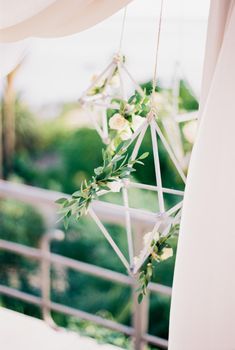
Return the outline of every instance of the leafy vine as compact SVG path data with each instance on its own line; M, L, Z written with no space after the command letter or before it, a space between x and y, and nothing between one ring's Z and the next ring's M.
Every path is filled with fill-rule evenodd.
M93 200L97 199L102 190L112 192L112 183L119 183L124 179L129 178L130 174L135 171L134 165L139 164L143 165L145 164L141 161L148 156L148 152L144 153L136 159L132 159L127 152L126 142L121 142L117 148L114 155L111 155L107 150L102 152L103 164L94 170L94 175L90 181L83 180L80 189L72 194L71 198L59 198L56 202L62 206L59 212L64 222L65 229L68 228L69 219L72 215L78 220L87 213L89 206Z

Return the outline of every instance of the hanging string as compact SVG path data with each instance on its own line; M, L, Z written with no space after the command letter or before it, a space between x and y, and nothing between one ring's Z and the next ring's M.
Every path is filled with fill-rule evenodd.
M127 7L127 5L124 9L123 19L122 21L121 32L119 45L118 54L120 55L121 53L123 40L125 28L126 21Z
M160 38L161 30L162 20L163 8L163 4L164 0L161 0L160 11L159 22L158 20L157 30L156 45L155 58L153 74L152 85L152 96L155 91L157 84L157 72L158 58Z

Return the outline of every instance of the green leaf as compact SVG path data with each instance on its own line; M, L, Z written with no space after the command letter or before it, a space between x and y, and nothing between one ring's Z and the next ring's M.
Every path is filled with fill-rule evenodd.
M119 153L119 152L123 147L125 143L125 141L122 141L117 147L115 151L116 154Z
M66 217L64 217L64 222L63 220L65 230L69 229L68 228L69 223L69 219Z
M56 200L55 203L59 204L63 204L68 201L66 198L60 198Z
M101 189L105 190L110 191L110 187L109 187L104 184L100 184L100 189Z
M146 165L141 161L137 160L133 163L135 164Z
M137 159L142 160L148 157L149 153L150 152L145 152Z
M119 156L119 155L115 156L114 157L112 160L112 163L116 163L126 157L122 155Z
M137 96L133 95L128 99L128 103L131 104L134 100L136 97Z
M142 304L141 303L143 299L143 295L144 297L143 293L140 293L138 296L138 304Z
M81 191L79 191L81 190L77 191L72 194L72 198L79 198L81 195Z
M78 202L78 200L76 199L72 199L71 201L70 199L69 205L71 206Z
M103 171L103 167L99 166L101 167L98 167L94 169L94 173L97 175L100 175Z
M149 263L147 265L147 274L149 277L150 279L152 276L153 270L152 269L152 265L153 264Z

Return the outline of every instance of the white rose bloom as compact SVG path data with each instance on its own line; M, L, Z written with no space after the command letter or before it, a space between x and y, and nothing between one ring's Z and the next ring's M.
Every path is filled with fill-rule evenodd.
M128 122L123 116L118 113L116 113L110 118L109 123L110 128L116 130L122 130L128 127Z
M132 127L135 132L141 125L142 125L145 120L146 119L138 115L134 115L133 117L132 115Z
M192 145L195 141L196 136L197 132L198 122L195 120L192 121L188 123L183 127L183 131L184 135L188 142L192 143Z
M119 135L120 137L123 141L128 140L132 137L132 132L129 126L127 127L121 131Z
M146 233L143 237L143 247L139 253L139 255L134 257L134 266L139 265L141 266L147 256L151 254L153 250L153 248L151 245L152 240L158 241L160 236L158 231L157 233L157 231L153 234L152 230L151 232Z
M117 180L117 181L110 182L108 185L108 186L112 192L120 192L120 190L123 186L123 183L121 181Z
M152 95L152 103L155 107L159 107L159 105L160 105L164 102L164 98L160 93L156 92L155 91Z
M163 252L160 257L162 261L163 260L166 260L171 257L173 256L173 249L171 248L167 248L167 247L163 249Z
M149 245L150 247L152 240L158 241L160 236L159 237L159 233L157 232L154 233L154 235L152 231L147 233L143 236L144 247L145 245L145 247Z

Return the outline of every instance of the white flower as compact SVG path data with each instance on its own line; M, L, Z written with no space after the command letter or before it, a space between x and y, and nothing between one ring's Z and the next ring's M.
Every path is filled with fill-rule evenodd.
M135 132L143 123L145 119L145 118L142 117L138 115L133 115L132 118L132 127Z
M143 238L144 246L151 245L152 240L158 241L159 239L159 233L157 232L155 232L154 236L152 231L147 233L143 236Z
M195 120L186 124L183 128L183 132L185 137L187 141L193 144L195 140L197 131L198 124L196 120Z
M153 235L153 231L149 231L151 232L147 232L143 237L143 247L139 253L139 255L134 257L134 266L141 266L145 260L148 255L152 254L153 248L151 245L152 241L158 241L160 237L159 232L155 231Z
M128 127L129 123L128 122L123 116L118 113L116 113L110 118L109 123L109 125L111 129L118 130L122 130Z
M123 186L123 183L121 181L117 180L117 181L110 182L108 185L108 186L112 192L120 192L120 190Z
M173 249L171 248L165 247L163 250L162 254L160 256L161 260L166 260L171 257L173 256Z
M160 93L156 92L155 91L152 95L152 98L151 96L153 106L158 107L164 102L164 98Z
M128 126L119 133L120 138L124 141L130 139L132 135L132 132L129 126Z

